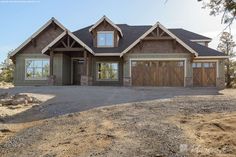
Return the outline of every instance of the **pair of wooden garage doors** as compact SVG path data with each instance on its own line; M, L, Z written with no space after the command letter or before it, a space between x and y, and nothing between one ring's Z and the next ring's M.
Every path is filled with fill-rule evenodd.
M171 87L184 86L184 61L132 61L131 64L132 85L135 86L169 86ZM213 63L193 63L193 85L196 86L215 86L216 80L216 64L212 62Z

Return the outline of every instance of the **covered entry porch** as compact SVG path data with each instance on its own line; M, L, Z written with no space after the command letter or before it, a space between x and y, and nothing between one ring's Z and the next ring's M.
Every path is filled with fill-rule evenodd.
M50 56L49 80L49 84L52 85L90 85L92 81L91 72L92 58L93 54L90 53L86 48L81 41L70 32L65 32L61 35L46 47L42 52Z

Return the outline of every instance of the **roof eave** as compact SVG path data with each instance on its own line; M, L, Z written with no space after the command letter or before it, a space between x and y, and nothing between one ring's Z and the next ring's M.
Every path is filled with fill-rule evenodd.
M226 59L231 57L228 56L197 56L199 57L195 57L195 59Z
M186 44L182 40L172 33L166 28L158 22L154 25L148 30L139 38L134 42L127 48L123 51L121 53L120 57L121 57L131 49L137 44L150 33L157 27L160 27L162 29L169 35L173 38L177 40L177 42L178 42L182 45L188 50L192 53L197 57L198 55L198 53L191 48L191 47Z
M93 32L91 31L96 28L99 24L105 20L110 24L116 29L117 29L121 36L122 38L123 36L123 34L121 29L108 18L104 15L101 19L94 24L89 30L89 32Z
M15 55L24 47L34 38L38 35L53 22L55 22L61 29L66 30L66 28L58 21L53 17L41 27L32 35L26 40L18 47L10 54L10 57L13 57Z

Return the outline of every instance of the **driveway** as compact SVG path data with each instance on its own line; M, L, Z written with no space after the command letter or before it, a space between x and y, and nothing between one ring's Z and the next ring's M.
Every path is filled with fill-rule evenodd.
M78 112L98 107L119 104L134 102L146 101L158 99L168 99L179 96L188 96L211 95L219 95L218 89L214 88L167 88L145 87L120 87L86 86L43 86L39 87L16 87L8 89L0 89L0 93L8 92L11 93L27 93L47 95L52 95L52 98L44 102L38 106L27 110L21 113L15 115L6 119L9 122L15 123L20 122L28 122L37 120L42 119L49 118L64 114Z

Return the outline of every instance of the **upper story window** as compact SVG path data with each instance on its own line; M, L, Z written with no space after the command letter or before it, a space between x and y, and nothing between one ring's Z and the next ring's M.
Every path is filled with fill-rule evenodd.
M101 32L97 32L97 47L114 47L114 32L112 31L99 31Z

